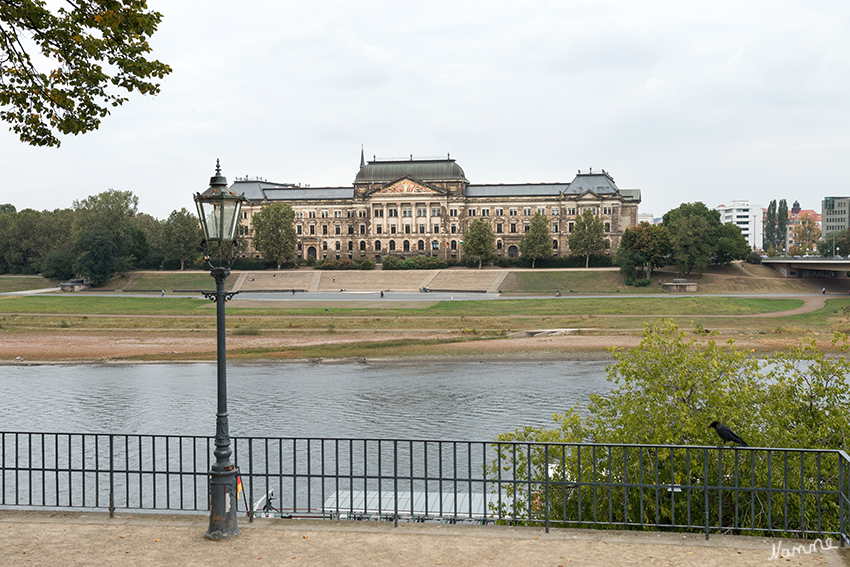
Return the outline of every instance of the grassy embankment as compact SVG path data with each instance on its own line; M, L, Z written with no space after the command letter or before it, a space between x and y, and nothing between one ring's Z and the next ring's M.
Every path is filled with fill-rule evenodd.
M501 338L513 331L546 328L581 329L581 334L600 336L600 351L606 346L604 336L638 333L647 318L671 317L684 329L696 332L719 331L722 338L765 336L789 339L850 329L850 298L830 299L822 310L794 315L769 316L802 306L802 300L789 298L683 297L667 294L651 297L592 298L569 294L569 290L610 292L620 274L613 272L518 272L515 284L519 292L530 293L558 283L565 291L565 298L438 302L395 306L391 303L366 307L356 302L321 305L282 301L273 302L235 301L228 304L228 328L232 335L258 336L276 340L281 345L231 349L228 355L234 358L294 358L368 356L426 356L444 353L448 344ZM92 335L124 333L136 336L179 337L211 333L215 328L214 305L208 300L185 298L77 296L0 297L0 333L63 334ZM763 284L773 292L794 290L799 281L740 273L705 275L701 287L724 285L731 294ZM189 289L201 287L210 277L205 274L148 274L123 282L128 289ZM322 344L300 346L286 345L288 337L320 336ZM406 338L375 340L370 334L384 337L399 334ZM181 358L181 354L142 357L152 359ZM744 284L735 284L734 279L745 280Z

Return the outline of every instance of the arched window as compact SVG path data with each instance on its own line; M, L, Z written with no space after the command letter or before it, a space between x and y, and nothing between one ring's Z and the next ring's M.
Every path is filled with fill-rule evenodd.
M409 252L410 250L410 242L406 240L403 243L403 251L405 252Z
M389 243L389 249L390 251L394 251L396 249L395 246L395 241L393 240L392 239Z
M453 240L452 239L450 246L451 250L457 250L457 241Z
M496 243L496 248L497 250L501 250L503 249L503 245L501 240L498 240Z
M335 244L335 248L338 252L341 248L341 243L338 241L336 241Z
M323 241L322 245L322 249L324 250L328 250L328 246L327 241Z
M298 241L300 242L297 242L297 250L300 251L304 248L303 247L302 242Z
M419 240L417 246L418 250L420 251L424 251L425 249L425 243L423 240Z
M558 240L554 239L553 240L553 249L558 249Z
M348 249L349 251L353 250L353 243L354 242L350 241L348 243Z
M374 244L374 248L376 251L380 251L381 249L381 242L380 240L376 240Z
M364 241L360 241L359 246L360 251L365 251L366 249L366 242Z

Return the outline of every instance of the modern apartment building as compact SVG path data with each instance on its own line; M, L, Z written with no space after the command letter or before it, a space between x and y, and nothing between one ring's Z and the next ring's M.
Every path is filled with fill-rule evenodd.
M760 205L750 205L748 201L732 201L729 206L723 205L719 205L716 209L720 212L721 218L721 223L733 223L739 227L751 248L758 250L763 248L764 226L763 222L764 208Z

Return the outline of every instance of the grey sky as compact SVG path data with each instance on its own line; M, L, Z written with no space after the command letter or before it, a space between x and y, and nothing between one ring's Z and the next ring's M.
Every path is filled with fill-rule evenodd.
M361 143L368 157L439 156L450 152L473 183L570 181L578 168L606 168L621 187L642 189L641 211L659 215L683 202L700 200L712 207L738 198L766 206L770 199L785 198L818 211L823 195L849 195L850 141L850 4L843 2L464 1L405 2L157 0L148 2L165 17L153 41L154 56L174 67L157 98L135 96L106 119L98 132L64 139L61 149L30 148L0 123L0 200L22 208L55 209L109 188L134 191L143 211L164 219L174 208L192 208L192 193L206 189L217 157L228 180L247 175L314 186L350 185L357 171Z

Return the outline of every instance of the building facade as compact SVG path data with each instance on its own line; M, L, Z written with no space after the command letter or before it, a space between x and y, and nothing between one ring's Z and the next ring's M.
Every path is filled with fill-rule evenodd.
M734 224L740 228L743 235L746 239L751 249L758 250L763 249L764 229L764 208L759 205L750 205L748 201L732 201L729 206L723 205L718 206L717 209L720 213L721 217L721 224L730 223Z
M824 236L833 232L841 231L850 228L850 197L825 197L822 201L822 231Z
M567 239L577 216L588 209L600 218L613 253L624 230L636 225L641 193L639 189L619 189L608 172L579 171L571 183L505 184L472 184L460 165L448 156L444 159L365 160L361 151L361 163L352 186L314 188L237 178L230 190L245 195L247 201L243 206L243 235L248 243L248 255L258 255L251 243L251 219L264 205L278 201L287 202L295 210L296 258L372 259L378 262L385 256L410 257L419 255L459 258L462 254L463 235L469 223L479 218L490 224L495 235L497 256L514 257L519 255L519 243L534 214L539 212L548 218L554 256L569 255Z

